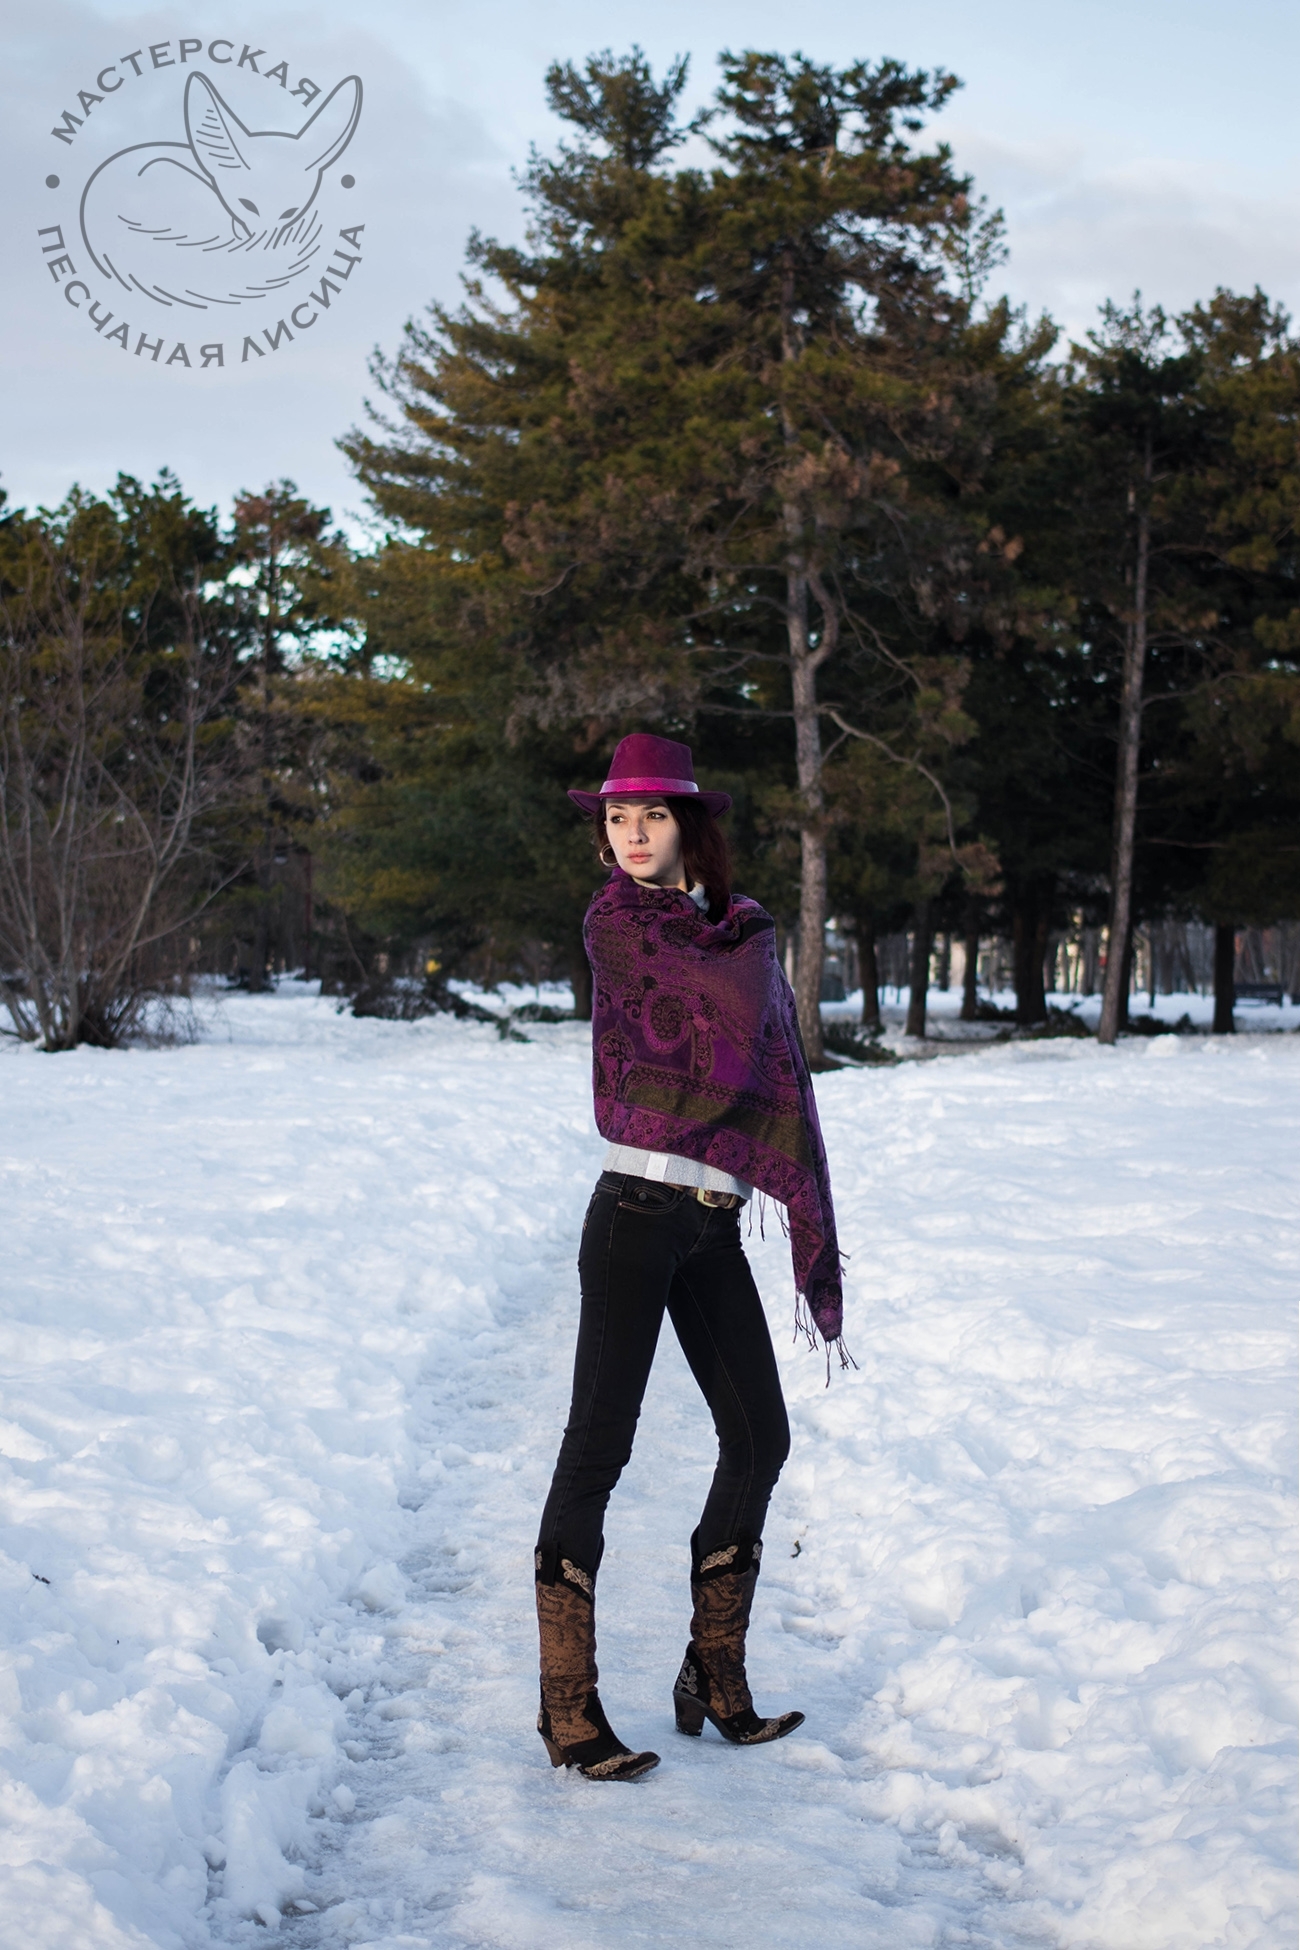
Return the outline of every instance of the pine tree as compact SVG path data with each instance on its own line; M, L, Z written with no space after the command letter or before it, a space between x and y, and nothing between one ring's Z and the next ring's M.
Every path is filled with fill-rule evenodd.
M1283 319L1259 292L1248 298L1223 293L1172 322L1157 309L1106 307L1102 327L1079 355L1068 403L1078 429L1081 628L1095 672L1114 700L1117 745L1110 873L1110 944L1100 1037L1111 1042L1127 1018L1129 947L1139 896L1149 910L1193 901L1224 930L1294 899L1287 846L1288 706L1296 679L1295 530L1300 491L1295 454L1297 399L1296 351ZM1220 954L1216 1022L1231 1026L1230 969Z
M535 221L526 252L475 242L474 258L509 294L493 307L478 286L460 314L437 313L383 375L406 429L385 440L355 436L348 448L383 512L422 537L409 568L427 584L442 677L468 651L476 696L489 670L515 754L574 756L641 722L688 728L700 713L781 716L790 722L801 848L799 1001L811 1055L820 1054L819 988L826 895L822 720L825 667L879 659L879 613L917 609L915 586L942 513L909 492L908 467L953 443L953 417L937 383L935 343L962 312L945 283L951 240L973 221L965 187L943 149L916 155L904 139L956 86L951 77L911 74L892 61L837 71L760 54L725 59L711 171L671 168L681 63L657 86L640 54L551 69L551 105L579 130L579 140L528 172ZM906 660L888 652L890 685Z
M1259 290L1247 296L1222 291L1178 319L1179 333L1195 366L1195 459L1177 486L1176 499L1198 614L1172 682L1149 797L1148 854L1161 863L1161 878L1217 929L1215 1030L1223 1034L1233 1028L1234 936L1240 925L1266 925L1300 911L1300 654L1300 448L1300 349L1285 317Z
M285 874L294 853L310 867L304 839L320 809L320 758L314 751L320 719L310 708L309 683L321 661L328 666L356 634L350 610L355 584L348 545L331 527L330 509L311 505L290 480L280 480L256 494L244 491L234 498L232 531L225 545L225 596L239 644L239 723L248 784L242 818L228 835L228 845L239 853L240 867L224 905L226 921L240 937L240 982L255 992L269 987L273 963L297 946L309 958L311 929L306 915L292 918L285 908L287 893L304 894L301 874Z
M1177 484L1192 462L1197 430L1188 399L1195 382L1196 361L1172 343L1167 319L1158 306L1146 312L1137 296L1128 310L1107 303L1101 325L1075 353L1079 370L1070 404L1082 425L1086 475L1083 503L1092 541L1087 587L1102 656L1112 641L1120 648L1117 737L1110 873L1109 944L1099 1038L1112 1044L1127 1015L1128 954L1133 916L1133 878L1144 704L1153 639L1172 646L1195 627L1195 601L1184 571L1185 536L1178 518Z
M0 990L17 1034L58 1052L86 1042L113 1046L139 1027L143 1007L171 973L170 947L207 907L221 883L212 827L240 790L232 724L237 650L219 594L224 550L214 514L195 509L166 472L149 488L124 475L103 499L74 488L58 510L11 515L0 526L0 854Z

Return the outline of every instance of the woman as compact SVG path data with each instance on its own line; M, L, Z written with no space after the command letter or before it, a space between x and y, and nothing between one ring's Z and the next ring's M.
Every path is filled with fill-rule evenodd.
M699 1735L707 1717L728 1741L751 1746L782 1737L803 1722L800 1712L760 1718L746 1683L744 1651L768 1502L789 1447L788 1425L770 1337L740 1240L739 1210L757 1188L785 1205L793 1249L799 1323L838 1343L842 1317L839 1259L824 1151L791 993L777 958L773 921L756 902L731 894L726 845L715 818L731 805L726 793L698 791L688 746L640 733L621 741L601 792L568 794L592 818L600 857L614 871L589 906L584 933L594 977L593 1039L596 1122L610 1146L584 1222L580 1252L581 1304L572 1404L534 1555L541 1655L540 1731L552 1760L596 1779L631 1779L657 1764L657 1754L629 1752L608 1725L596 1688L594 1595L607 1501L628 1457L665 1309L714 1419L719 1441L718 1468L691 1544L693 1617L674 1697L678 1730Z

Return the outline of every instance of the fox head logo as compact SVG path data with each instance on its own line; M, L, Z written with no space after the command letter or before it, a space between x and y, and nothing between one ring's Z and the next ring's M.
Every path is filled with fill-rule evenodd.
M356 75L341 81L298 132L248 129L205 75L195 71L187 80L183 102L187 141L136 144L107 158L88 179L81 203L81 229L88 251L101 272L129 291L141 292L161 303L202 309L258 298L283 289L311 267L322 229L315 207L325 174L349 146L360 118L363 85Z
M251 236L250 215L256 227L275 226L303 217L315 201L325 170L342 154L350 142L360 117L362 88L357 76L341 81L299 132L249 131L225 103L205 75L195 72L187 80L184 105L190 149L241 236Z

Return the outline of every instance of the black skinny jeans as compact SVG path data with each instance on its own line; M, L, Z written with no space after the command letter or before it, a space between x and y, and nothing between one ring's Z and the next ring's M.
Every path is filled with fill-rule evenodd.
M740 1239L739 1210L705 1207L692 1192L629 1175L605 1171L598 1180L584 1223L579 1259L581 1305L571 1408L541 1526L539 1545L553 1544L594 1574L603 1549L603 1519L611 1492L628 1460L665 1308L713 1417L719 1443L718 1464L700 1522L698 1544L701 1555L744 1536L760 1538L770 1496L789 1451L789 1427L767 1323Z

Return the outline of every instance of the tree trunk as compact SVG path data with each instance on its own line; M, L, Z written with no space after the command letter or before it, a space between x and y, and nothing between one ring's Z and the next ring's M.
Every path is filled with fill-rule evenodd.
M1155 928L1151 927L1149 931L1149 955L1150 959L1149 976L1149 1010L1153 1015L1156 1009L1158 990L1157 955L1157 936Z
M1080 993L1084 996L1090 996L1097 992L1100 949L1100 930L1086 925L1082 931L1080 977Z
M904 1032L909 1036L924 1039L926 1032L926 1011L932 938L930 901L924 900L917 903L914 912L914 927L909 970L909 1004Z
M937 986L942 993L949 993L951 986L951 955L952 937L951 932L945 930L940 934L939 962L937 974Z
M791 655L798 780L803 807L799 936L795 998L806 1053L810 1063L820 1063L823 1053L820 1001L824 959L827 894L827 873L821 764L820 727L816 701L815 664L810 656ZM791 616L792 653L797 628Z
M1230 1034L1235 1032L1234 1010L1235 992L1236 930L1232 924L1217 924L1215 928L1214 953L1214 1003L1213 1034Z
M809 1064L820 1065L824 1054L820 1005L825 946L827 872L820 728L816 683L817 669L835 650L839 621L837 609L813 574L804 546L804 517L796 502L786 501L782 513L786 550L786 624L796 745L797 778L801 802L801 883L798 956L794 991L801 1032ZM786 364L798 359L801 335L795 316L794 260L787 249L782 270L781 321L782 362ZM798 432L787 402L781 402L783 441L790 451L798 446ZM809 625L809 590L816 594L821 612L821 641L814 650Z
M968 909L964 939L965 963L963 977L963 995L960 1019L964 1021L977 1020L978 996L979 914L973 901Z
M873 1034L878 1034L881 1028L879 1001L879 973L877 956L874 912L868 910L855 917L855 930L862 995L861 1024Z
M1035 892L1018 900L1013 911L1013 954L1017 1023L1023 1026L1031 1026L1047 1020L1044 972L1049 912L1048 903Z
M271 932L270 921L271 871L266 862L263 849L259 849L256 872L258 897L254 923L252 952L248 986L251 992L263 992L271 987L269 975Z
M253 957L248 987L255 993L271 987L269 972L271 960L271 921L270 908L274 878L274 756L270 688L277 601L276 561L273 554L269 572L267 612L263 622L259 693L261 762L262 832L254 863L258 895L254 926Z
M315 961L314 947L313 856L309 849L304 849L302 854L304 873L304 940L303 977L304 981L313 979Z
M1112 849L1110 939L1128 944L1131 938L1133 857L1137 801L1144 668L1147 642L1147 619L1150 536L1149 490L1152 477L1152 440L1148 432L1143 471L1143 492L1138 509L1134 609L1126 639L1121 698ZM1120 991L1129 965L1128 954L1108 956L1098 1041L1113 1045L1123 1020L1127 1020L1127 996Z

